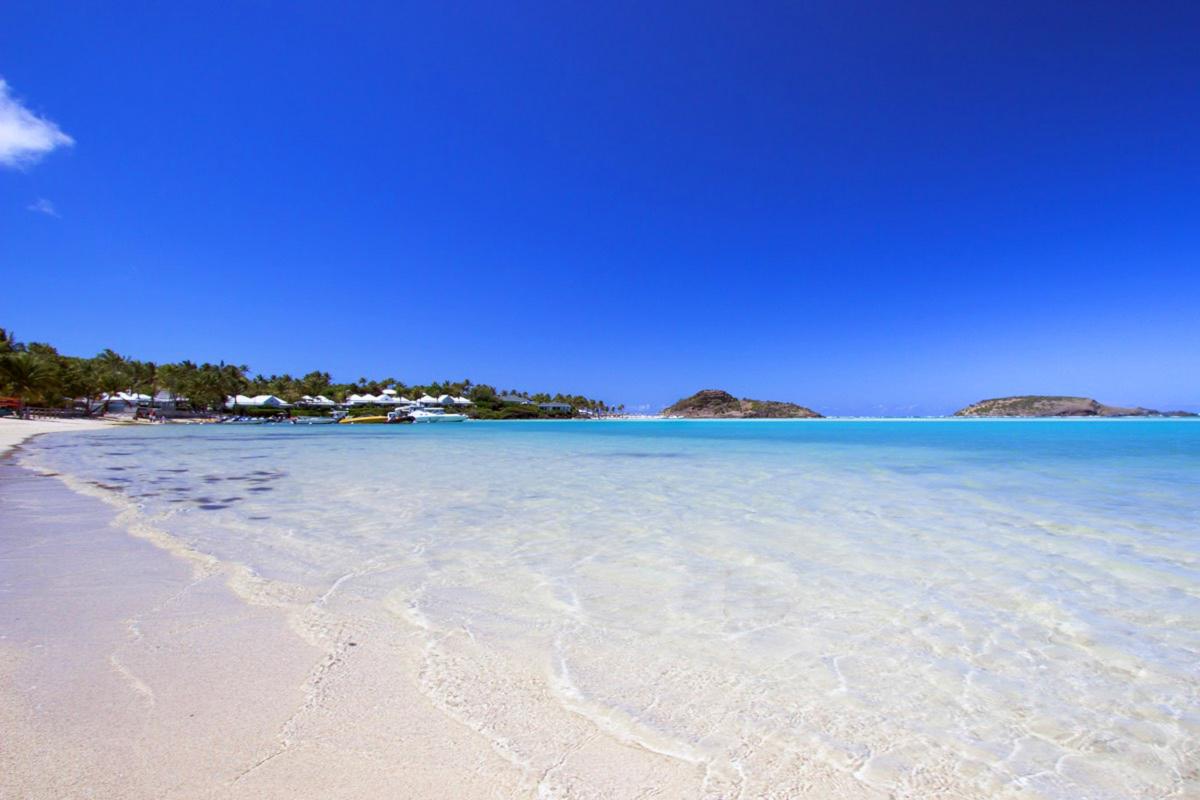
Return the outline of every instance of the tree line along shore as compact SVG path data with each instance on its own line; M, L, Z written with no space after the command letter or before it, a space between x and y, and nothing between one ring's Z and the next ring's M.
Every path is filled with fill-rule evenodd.
M92 358L61 354L52 344L17 341L13 334L0 327L0 395L18 396L24 404L50 409L81 409L85 415L104 408L105 399L122 392L155 396L165 392L193 413L218 413L226 408L227 399L239 395L273 395L293 404L305 397L325 396L339 402L352 395L378 395L389 389L403 395L462 396L473 401L466 413L479 419L526 419L623 414L624 406L612 406L601 400L577 394L499 390L493 386L465 380L411 384L389 377L377 380L365 378L349 383L336 383L328 372L316 370L303 376L250 374L249 366L229 363L195 363L188 360L161 364L129 358L107 349ZM298 408L289 413L328 413ZM368 413L370 407L357 407L354 413ZM280 413L265 408L261 413Z
M594 417L624 414L624 405L610 405L601 400L576 394L504 390L467 380L409 384L390 377L378 380L362 378L350 383L335 383L329 372L313 371L303 376L251 374L246 365L184 361L160 364L128 358L108 349L91 358L65 355L48 343L19 343L11 333L0 327L0 396L13 395L22 403L51 410L81 409L85 416L105 408L105 399L122 392L155 396L165 391L175 404L194 414L220 413L228 407L227 400L239 395L272 396L297 405L288 414L324 414L328 410L303 407L302 398L324 396L341 404L353 395L379 395L386 392L415 397L420 395L466 397L472 402L464 412L477 419L518 419ZM1088 397L1046 395L1024 395L983 400L955 411L955 417L1196 417L1197 413L1106 405ZM820 412L790 402L737 398L723 390L705 389L664 408L663 416L698 419L821 418ZM387 408L361 404L351 408L351 415L378 414ZM279 415L279 409L241 409L241 413Z

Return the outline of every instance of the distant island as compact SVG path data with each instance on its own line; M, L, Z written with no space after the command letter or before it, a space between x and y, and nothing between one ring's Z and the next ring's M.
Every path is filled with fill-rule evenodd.
M983 400L955 412L954 416L961 417L1099 417L1198 416L1190 412L1178 411L1163 412L1139 407L1130 408L1105 405L1092 398L1065 396L1036 396L1016 396Z
M663 416L680 417L698 419L718 419L803 418L821 418L822 415L808 408L789 402L739 399L722 390L707 389L680 400L663 410Z

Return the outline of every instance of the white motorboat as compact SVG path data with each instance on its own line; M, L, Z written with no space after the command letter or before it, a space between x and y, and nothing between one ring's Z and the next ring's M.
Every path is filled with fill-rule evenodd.
M447 413L441 409L433 408L419 408L408 412L408 416L416 423L462 422L468 419L467 415L455 413Z

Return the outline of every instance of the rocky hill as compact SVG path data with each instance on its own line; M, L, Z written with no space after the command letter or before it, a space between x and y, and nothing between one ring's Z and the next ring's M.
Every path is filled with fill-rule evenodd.
M719 418L820 418L822 415L808 408L791 403L778 401L768 401L736 398L725 391L708 389L701 391L687 398L680 400L662 411L663 415L669 416L702 419Z
M1197 416L1187 412L1163 412L1139 407L1131 408L1108 406L1090 398L1063 396L1015 396L980 401L957 411L954 416L969 417L1118 417L1141 416Z

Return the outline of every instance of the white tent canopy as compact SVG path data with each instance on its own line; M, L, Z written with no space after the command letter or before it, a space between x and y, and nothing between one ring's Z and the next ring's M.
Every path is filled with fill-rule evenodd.
M435 405L439 404L439 400L427 394L426 394L419 398L417 402L423 405Z
M462 396L457 397L453 398L453 404L461 406L472 405L473 403L472 401Z

